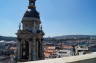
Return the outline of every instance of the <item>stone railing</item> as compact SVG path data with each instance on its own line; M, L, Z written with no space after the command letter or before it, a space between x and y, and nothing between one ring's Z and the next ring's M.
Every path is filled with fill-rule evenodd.
M96 52L88 54L85 55L77 56L66 57L53 59L49 59L45 60L36 61L22 62L17 62L20 63L96 63Z

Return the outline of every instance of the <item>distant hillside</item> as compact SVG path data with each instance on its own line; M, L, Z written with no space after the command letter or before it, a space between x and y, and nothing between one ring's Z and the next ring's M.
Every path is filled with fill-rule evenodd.
M44 38L45 41L46 39L48 40L52 40L55 39L53 40L58 39L95 39L96 41L96 35L66 35L62 36L58 36L49 38ZM0 40L12 41L16 41L16 37L12 37L0 36Z
M64 35L66 36L60 36L54 37L52 38L59 39L96 39L96 35Z
M0 36L0 40L12 41L15 41L16 39L16 37L12 37Z

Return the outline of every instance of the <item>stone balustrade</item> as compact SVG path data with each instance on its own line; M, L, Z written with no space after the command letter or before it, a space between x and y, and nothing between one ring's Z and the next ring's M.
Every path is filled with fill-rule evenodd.
M92 53L84 55L76 56L66 57L53 59L49 59L37 61L33 61L25 62L17 62L20 63L96 63L96 52Z

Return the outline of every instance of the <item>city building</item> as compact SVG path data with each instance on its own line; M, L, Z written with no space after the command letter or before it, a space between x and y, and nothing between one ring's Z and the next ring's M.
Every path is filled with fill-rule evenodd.
M52 56L55 52L56 54L56 47L52 44L46 44L44 47L44 52L45 58L53 58Z
M46 59L51 58L58 58L70 56L74 56L74 54L73 47L70 45L64 45L63 43L61 44L56 45L49 43L51 44L46 44L44 47L44 54Z
M67 50L64 49L62 50L58 50L56 53L56 57L59 58L71 56L73 56L73 52L74 51L70 50L65 49Z
M76 47L75 45L75 55L83 55L88 53L88 46L81 45L77 45Z
M93 45L89 47L88 46L88 51L91 52L96 52L96 45L95 44Z

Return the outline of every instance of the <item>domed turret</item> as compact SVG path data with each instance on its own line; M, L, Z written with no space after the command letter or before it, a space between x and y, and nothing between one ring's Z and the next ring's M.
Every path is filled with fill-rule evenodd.
M42 27L40 27L41 23L40 16L39 15L39 11L38 13L36 9L35 2L37 0L29 0L29 4L28 9L25 13L22 19L22 29L18 28L21 29L17 32L17 36L18 40L17 38L18 42L18 50L17 59L20 61L24 61L22 62L27 61L31 61L40 60L44 59L44 53L42 45L43 45L42 42L44 33L42 29Z
M36 18L40 19L39 13L35 10L37 9L31 9L30 11L26 11L26 14L25 12L24 17L29 17Z

